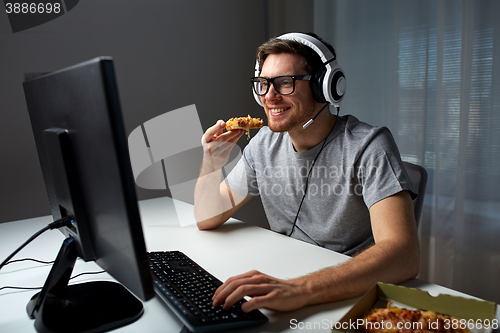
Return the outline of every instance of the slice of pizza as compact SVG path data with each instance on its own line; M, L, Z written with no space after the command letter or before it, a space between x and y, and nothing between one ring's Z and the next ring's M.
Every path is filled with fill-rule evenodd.
M261 128L263 127L263 123L262 119L258 118L252 118L249 114L248 117L240 117L230 118L226 123L226 130L230 131L233 130L241 129L245 130L248 137L249 139L250 137L249 130L252 129L256 129Z
M369 311L363 318L363 323L362 332L378 333L399 332L444 332L471 333L467 328L462 328L451 324L459 322L456 318L446 315L437 313L433 311L410 310L405 308L392 307L390 301L385 308L376 308Z

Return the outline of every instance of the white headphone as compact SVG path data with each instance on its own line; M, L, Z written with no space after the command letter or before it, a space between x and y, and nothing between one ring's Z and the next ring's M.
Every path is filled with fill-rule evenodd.
M346 91L346 79L342 69L338 65L336 58L328 48L328 47L319 40L309 35L301 33L288 33L277 37L278 39L291 40L298 42L311 48L319 55L325 68L317 73L313 73L313 77L311 83L312 92L315 100L321 103L329 103L339 108ZM259 59L257 59L255 67L255 76L260 76ZM259 96L253 91L254 98L260 106L263 106Z

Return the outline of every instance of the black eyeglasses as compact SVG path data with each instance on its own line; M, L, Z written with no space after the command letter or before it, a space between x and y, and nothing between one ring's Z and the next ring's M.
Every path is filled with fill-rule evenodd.
M270 83L272 83L275 89L279 94L284 95L289 95L293 93L295 88L295 80L310 80L312 75L282 75L271 78L261 77L255 77L251 78L252 85L255 92L258 96L263 96L269 91Z

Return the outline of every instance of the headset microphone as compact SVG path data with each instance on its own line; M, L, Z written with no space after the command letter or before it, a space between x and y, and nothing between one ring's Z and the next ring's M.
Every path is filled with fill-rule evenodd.
M329 104L328 102L327 104L325 104L317 114L311 119L303 125L303 129L306 129L318 116Z

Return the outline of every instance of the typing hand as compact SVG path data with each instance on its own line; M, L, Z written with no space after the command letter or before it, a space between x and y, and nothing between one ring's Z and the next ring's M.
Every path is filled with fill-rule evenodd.
M210 164L206 166L209 170L214 171L223 167L228 161L231 150L238 140L243 134L244 130L237 130L222 132L226 125L225 121L219 120L216 124L208 129L207 130L202 137L201 141L203 148L205 158L204 159L204 163Z
M236 276L230 278L215 291L213 298L213 306L216 307L222 305L224 309L228 309L234 304L245 296L253 297L242 305L242 311L247 312L260 308L264 308L281 311L289 311L301 308L306 304L306 299L303 286L298 279L292 280L283 280L272 277L255 270Z

